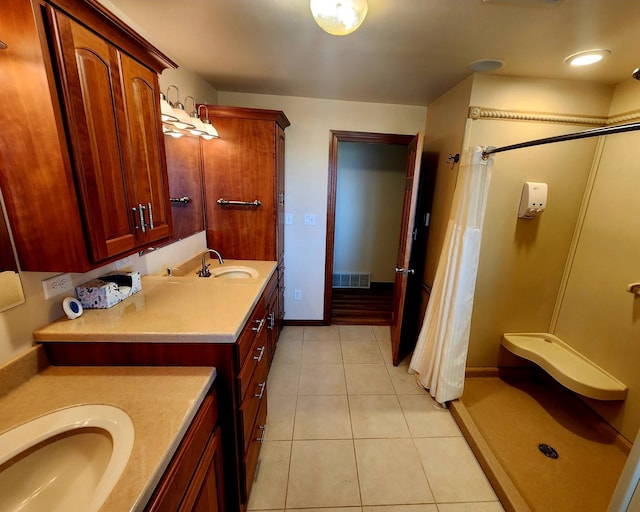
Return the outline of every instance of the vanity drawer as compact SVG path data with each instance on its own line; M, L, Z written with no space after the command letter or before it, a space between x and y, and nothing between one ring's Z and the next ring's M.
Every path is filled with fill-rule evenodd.
M265 356L256 369L250 383L248 392L239 409L240 419L240 424L242 429L244 441L243 446L243 453L246 453L253 436L252 431L256 422L256 417L263 402L266 402L267 392L266 386L268 371L267 359Z
M256 337L266 328L265 307L264 298L261 297L240 335L236 344L237 348L237 358L236 365L237 371L241 369L250 351Z
M250 385L252 377L257 366L262 364L268 359L267 348L267 333L266 328L263 328L255 339L250 351L237 378L238 395L242 401Z
M255 425L251 433L250 444L243 461L244 465L243 478L244 476L243 495L243 500L246 502L250 493L253 482L260 451L266 432L267 402L265 393L264 399L261 404Z

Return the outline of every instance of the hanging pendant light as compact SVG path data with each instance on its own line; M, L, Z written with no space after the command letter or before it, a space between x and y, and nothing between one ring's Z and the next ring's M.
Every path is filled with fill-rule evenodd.
M346 35L355 31L362 23L368 11L368 5L367 0L310 0L310 8L313 16L317 24L326 32L333 35Z

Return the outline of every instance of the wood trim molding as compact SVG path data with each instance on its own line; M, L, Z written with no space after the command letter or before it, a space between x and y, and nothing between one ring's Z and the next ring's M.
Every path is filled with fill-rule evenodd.
M201 106L205 106L208 112L210 117L225 117L245 119L262 120L274 122L278 124L283 130L290 126L290 122L283 111L229 106L225 106L210 104L197 104L197 107Z
M43 5L47 3L64 12L86 26L90 27L98 32L112 43L159 74L166 68L178 68L177 64L98 2L94 0L31 0L35 5Z
M283 320L283 326L323 326L328 325L322 320Z
M640 110L609 117L579 116L533 112L529 112L502 110L476 106L470 106L468 113L468 118L475 120L481 119L488 120L503 120L526 121L565 124L592 126L607 126L627 122L640 120Z

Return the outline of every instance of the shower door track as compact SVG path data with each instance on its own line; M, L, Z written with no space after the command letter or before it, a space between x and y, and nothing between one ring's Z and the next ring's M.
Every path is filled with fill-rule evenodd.
M485 160L492 154L518 149L553 143L594 137L640 130L640 122L636 122L622 125L595 128L573 133L532 140L520 143L499 147L493 147L489 146L483 149L481 157Z

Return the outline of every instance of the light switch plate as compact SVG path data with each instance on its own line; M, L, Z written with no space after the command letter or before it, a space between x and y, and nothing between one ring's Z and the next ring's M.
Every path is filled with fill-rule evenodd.
M285 213L285 224L289 225L293 224L293 214L291 213Z
M307 225L315 225L316 223L315 214L314 214L306 213L308 214L304 214L304 224Z

